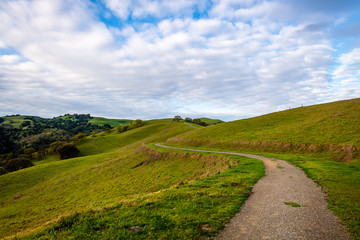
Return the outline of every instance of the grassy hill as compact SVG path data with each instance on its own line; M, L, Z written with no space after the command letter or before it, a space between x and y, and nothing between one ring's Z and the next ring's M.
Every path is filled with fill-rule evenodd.
M304 170L306 174L326 190L328 197L328 206L336 215L342 219L355 239L360 239L360 98L349 100L329 103L287 110L247 119L224 123L199 129L168 139L166 144L173 146L223 150L255 153L266 156L286 160Z
M342 219L355 239L360 239L360 164L356 157L356 153L359 142L360 99L351 100L294 109L253 118L198 128L191 127L181 122L173 122L171 118L146 121L144 126L119 133L115 130L94 134L75 144L80 151L80 157L60 161L57 155L47 156L45 160L36 161L34 166L0 176L0 238L7 238L17 235L18 239L167 239L202 239L216 235L239 209L250 194L252 187L264 173L264 166L260 161L243 157L215 154L195 153L184 151L166 150L155 147L154 143L165 142L169 145L251 152L286 160L295 165L303 168L307 175L327 190L329 207L338 216ZM329 161L335 156L344 156L338 149L351 149L352 158L344 162Z
M90 121L89 119L89 123L97 125L102 126L106 124L110 125L113 129L114 128L120 125L125 125L130 123L130 120L124 119L111 119L99 117L93 117Z
M199 119L204 122L206 122L204 123L211 125L209 124L214 124L223 123L223 121L219 119L212 119L203 117Z
M176 143L176 145L189 146L217 147L217 148L272 152L336 152L340 160L350 160L359 158L360 144L360 98L349 100L298 108L269 114L257 117L225 123L196 130L168 140L168 143Z
M171 236L180 229L181 238L199 238L203 236L210 236L221 229L229 217L235 214L248 196L252 186L263 174L263 166L259 161L238 157L220 156L156 150L145 145L164 141L168 138L195 129L183 123L175 123L170 120L154 120L148 122L142 127L119 134L114 131L107 134L103 133L88 137L77 145L80 150L82 157L58 161L54 158L36 162L35 166L0 176L0 238L19 234L25 238L31 239L43 237L48 238L86 238L96 235L100 238L118 237L127 239L136 236L144 239L150 232L154 237ZM138 226L140 229L146 225L147 230L143 229L134 235L131 229ZM241 187L227 188L229 182L237 182ZM168 205L167 209L162 207L150 207L157 204ZM212 225L211 231L201 227ZM176 228L167 228L165 224L171 224ZM200 204L191 207L194 200ZM244 192L239 198L238 191ZM102 232L97 229L101 225ZM67 224L75 220L74 224Z

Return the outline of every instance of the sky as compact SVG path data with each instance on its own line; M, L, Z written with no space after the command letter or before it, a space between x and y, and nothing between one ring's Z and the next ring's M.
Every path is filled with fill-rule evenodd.
M94 116L136 119L170 118L176 115L193 118L205 116L230 121L302 106L360 97L360 0L175 0L0 0L0 115L20 114L53 117L69 113L89 113Z

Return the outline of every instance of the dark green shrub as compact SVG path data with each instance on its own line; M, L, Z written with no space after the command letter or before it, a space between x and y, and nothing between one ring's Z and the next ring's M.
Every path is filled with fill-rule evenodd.
M77 135L72 138L71 137L71 141L75 142L76 143L80 142L84 139L85 139L87 135L84 133L78 133Z
M64 145L65 143L60 141L56 141L52 143L51 143L48 149L48 152L51 153L56 153L58 152L58 148Z
M136 121L135 119L135 124L136 128L140 127L144 125L143 121L139 119L137 119Z
M9 160L5 165L5 169L10 172L16 171L18 170L32 166L33 166L33 164L29 159L21 158L16 158Z
M64 144L58 148L58 152L60 155L60 159L66 159L73 158L78 156L80 152L79 151L74 144Z

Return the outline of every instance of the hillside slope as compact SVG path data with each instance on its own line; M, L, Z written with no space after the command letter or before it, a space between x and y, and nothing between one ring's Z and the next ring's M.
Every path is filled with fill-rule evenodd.
M175 186L211 176L216 175L220 182L215 186L211 193L221 195L215 199L199 194L202 198L206 197L206 201L218 201L223 194L222 187L224 179L232 178L241 180L241 187L232 189L227 193L232 196L226 196L227 200L217 204L217 208L224 208L222 204L230 206L224 211L214 209L209 212L205 204L203 211L207 214L213 214L223 216L214 218L223 225L228 216L236 213L234 206L240 206L249 195L246 191L240 198L234 193L239 190L249 191L251 186L263 175L263 167L260 162L253 160L240 162L241 158L234 159L229 157L167 151L159 151L143 145L164 141L168 138L195 129L185 124L168 120L153 120L148 122L142 127L130 130L120 134L115 131L93 135L78 144L82 157L58 161L54 158L36 162L35 166L0 176L0 238L11 236L19 233L23 235L48 225L55 224L61 219L70 219L74 216L78 217L80 213L91 213L96 210L100 214L107 215L106 208L120 205L115 210L121 207L123 203L134 202L136 206L144 204L138 198L153 198L153 194L165 191L172 191L171 196L184 193L176 191ZM128 225L129 219L123 212L133 213L129 209L135 205L130 205L116 214L111 221L115 218L125 218L122 224ZM233 169L234 173L222 176L218 175L236 163L240 165L238 170ZM195 234L209 234L190 223L181 227L187 228L194 228ZM83 239L86 234L94 235L99 233L98 229L93 229L91 234L83 229L71 235L81 234ZM124 236L131 235L131 230L117 228L115 233ZM182 218L181 222L187 222L189 218L188 211L182 212L185 208L179 208ZM51 234L63 234L62 230L54 227ZM204 191L201 187L191 187L190 191ZM198 218L199 210L195 209L192 218ZM170 230L159 226L159 232ZM234 174L241 168L242 174ZM150 216L149 222L156 220ZM206 220L206 215L202 215L201 218ZM156 208L154 214L160 214ZM131 221L137 221L136 215ZM169 201L167 196L162 201ZM30 240L38 237L30 236Z
M273 113L257 117L225 123L196 130L168 140L169 144L185 146L214 146L226 148L248 150L275 152L337 152L340 158L344 160L350 160L359 157L360 145L360 98L299 108Z
M104 143L97 145L102 149L102 153L93 155L89 141L82 143L82 157L59 161L45 162L38 162L36 166L10 173L0 176L0 226L1 224L0 238L10 234L15 234L18 230L38 226L62 216L88 209L103 207L117 202L129 195L156 191L172 185L181 180L191 179L195 170L202 165L191 167L191 158L177 159L183 161L176 161L176 157L171 161L167 161L168 156L160 157L153 163L135 168L135 166L148 159L152 160L152 153L140 148L143 143L148 142L152 139L162 141L170 137L193 129L185 124L172 122L160 123L156 122L147 126L129 131L122 134L103 135ZM188 171L184 171L178 166L181 162L188 167ZM169 173L167 168L174 168L178 170ZM162 175L154 179L154 174ZM154 164L159 166L150 167Z

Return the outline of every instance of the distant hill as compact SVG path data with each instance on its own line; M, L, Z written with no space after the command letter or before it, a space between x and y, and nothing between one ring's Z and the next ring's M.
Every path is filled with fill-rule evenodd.
M343 160L348 159L358 158L360 149L360 98L348 100L292 109L273 113L257 117L235 121L200 129L169 139L168 143L185 146L215 146L225 148L249 150L255 151L286 152L338 152Z
M210 125L211 124L216 124L225 122L219 119L212 119L203 117L199 119L204 122L205 122L205 123Z
M81 132L89 135L95 132L99 132L122 125L128 124L131 120L119 119L109 119L98 117L93 117L88 114L66 114L63 116L55 117L51 119L47 118L43 118L36 116L29 116L17 115L5 116L0 118L0 133L2 137L0 141L0 154L10 153L11 152L16 151L23 147L30 147L38 150L42 147L48 145L53 142L59 140L63 140L72 137Z

